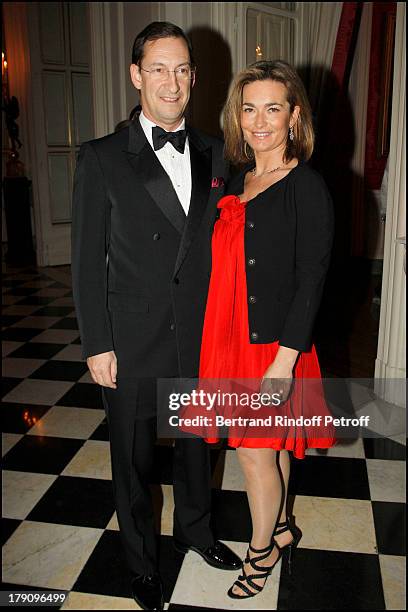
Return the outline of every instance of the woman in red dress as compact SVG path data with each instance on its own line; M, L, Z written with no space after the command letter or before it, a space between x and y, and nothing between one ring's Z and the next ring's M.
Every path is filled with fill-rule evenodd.
M227 194L219 202L220 215L215 225L212 244L213 264L204 324L199 376L202 387L214 380L228 379L232 388L241 384L243 379L257 380L263 389L278 390L283 403L271 413L294 417L322 416L322 423L305 426L294 424L258 430L230 428L227 443L236 449L245 479L253 527L252 537L241 574L227 593L234 598L250 597L260 592L286 545L291 553L302 533L287 517L286 506L290 464L289 450L299 459L305 458L306 447L328 448L335 443L334 428L324 425L324 417L330 415L321 390L319 362L311 338L313 324L319 305L330 256L333 233L333 213L331 199L323 179L306 164L312 153L314 139L310 108L302 82L292 67L282 61L257 62L237 75L225 108L224 127L227 159L236 163L247 162L247 167L231 181ZM217 433L206 432L206 442L218 442Z

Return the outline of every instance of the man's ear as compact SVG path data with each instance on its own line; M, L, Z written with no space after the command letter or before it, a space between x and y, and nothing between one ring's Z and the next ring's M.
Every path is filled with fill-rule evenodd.
M193 88L195 84L196 80L196 74L194 71L191 81L191 88Z
M142 86L142 80L140 68L135 64L132 63L130 66L130 74L132 83L136 89L141 90Z

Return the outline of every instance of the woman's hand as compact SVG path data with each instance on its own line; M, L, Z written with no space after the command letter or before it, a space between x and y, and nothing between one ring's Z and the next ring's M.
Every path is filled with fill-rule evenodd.
M261 385L261 393L267 393L272 396L276 406L276 399L279 398L280 404L284 403L289 397L293 379L293 370L299 351L281 346L278 351L274 361L269 365L264 374Z

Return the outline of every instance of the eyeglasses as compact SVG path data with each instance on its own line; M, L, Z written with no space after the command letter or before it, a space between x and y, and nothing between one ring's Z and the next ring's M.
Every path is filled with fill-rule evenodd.
M151 78L158 81L167 79L170 73L174 73L179 80L187 81L192 79L195 74L196 69L188 65L178 67L174 70L169 70L161 66L154 67L150 70L147 70L141 67L139 68L143 71L148 72L151 76Z

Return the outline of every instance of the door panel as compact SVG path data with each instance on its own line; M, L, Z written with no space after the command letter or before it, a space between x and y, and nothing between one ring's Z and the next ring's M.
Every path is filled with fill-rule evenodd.
M50 192L51 216L51 222L55 224L58 223L66 223L71 221L71 197L72 173L71 155L68 153L48 153L48 159L49 181Z
M88 2L34 2L29 4L30 54L32 65L32 83L33 100L32 117L34 128L36 164L36 220L37 258L40 265L58 265L70 263L71 202L73 173L80 144L94 137L94 128L92 94L92 79L90 69L90 48Z
M45 117L46 135L46 143L48 147L59 146L63 146L67 147L70 145L69 120L66 79L66 75L65 71L57 72L45 70L43 73L43 88Z

